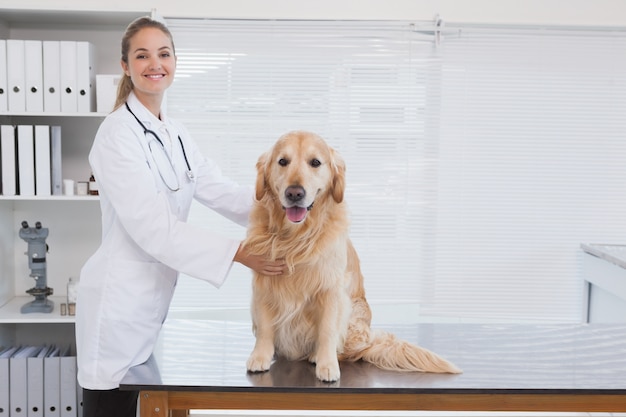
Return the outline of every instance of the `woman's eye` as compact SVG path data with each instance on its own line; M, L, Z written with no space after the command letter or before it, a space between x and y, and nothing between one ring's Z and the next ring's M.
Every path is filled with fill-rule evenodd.
M320 161L317 159L313 159L310 161L310 165L315 168L316 168L322 165L321 161Z
M278 162L279 164L279 165L284 167L288 165L288 163L287 159L283 158L281 158L281 160L280 158Z

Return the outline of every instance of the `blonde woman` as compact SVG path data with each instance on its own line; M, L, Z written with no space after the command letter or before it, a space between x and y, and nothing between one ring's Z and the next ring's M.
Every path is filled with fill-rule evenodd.
M163 95L173 81L176 69L176 58L172 35L164 24L146 17L137 19L129 25L122 41L122 67L124 76L119 88L115 110L104 119L97 133L88 159L99 186L102 221L102 243L83 267L77 304L76 335L79 383L83 389L84 417L135 417L138 392L118 391L119 383L129 368L144 362L151 354L169 307L179 272L207 281L217 287L224 283L233 262L238 262L265 275L281 275L285 268L284 263L250 255L241 249L240 242L185 223L193 198L232 221L245 226L253 200L253 187L243 187L224 177L216 164L201 154L185 128L167 116L162 107Z

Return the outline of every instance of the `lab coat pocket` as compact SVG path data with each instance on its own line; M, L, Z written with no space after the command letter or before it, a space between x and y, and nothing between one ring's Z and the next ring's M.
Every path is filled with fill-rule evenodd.
M110 271L106 293L108 315L113 319L118 319L124 321L144 321L161 323L165 318L173 294L176 278L176 273L161 263L118 259L114 261Z

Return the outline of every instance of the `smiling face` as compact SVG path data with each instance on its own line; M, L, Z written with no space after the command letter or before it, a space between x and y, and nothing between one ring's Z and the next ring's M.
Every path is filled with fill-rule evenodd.
M130 45L126 61L122 60L121 65L126 75L130 76L133 84L133 90L142 103L161 102L165 91L173 82L176 66L176 59L172 39L165 33L156 27L145 27L138 31L130 40Z

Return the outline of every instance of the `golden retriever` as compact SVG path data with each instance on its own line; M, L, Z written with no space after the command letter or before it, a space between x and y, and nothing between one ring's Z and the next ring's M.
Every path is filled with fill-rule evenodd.
M261 155L257 163L256 197L244 246L254 254L270 254L272 259L284 259L289 269L289 276L270 277L254 274L251 312L256 343L247 363L248 372L268 371L275 354L291 360L306 359L316 365L316 377L323 381L331 382L340 379L339 361L364 360L386 370L456 373L461 372L456 366L430 351L397 338L391 333L370 328L371 312L365 296L364 283L357 254L348 236L349 218L344 200L345 164L341 156L316 134L303 131L294 131L283 135L268 152Z

